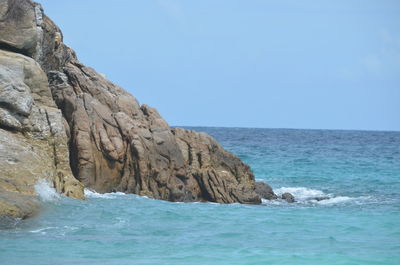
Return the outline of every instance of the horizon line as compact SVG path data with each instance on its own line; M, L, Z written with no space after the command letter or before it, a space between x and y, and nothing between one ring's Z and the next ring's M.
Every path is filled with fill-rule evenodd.
M284 130L315 130L336 131L355 131L376 132L390 132L399 133L400 131L400 130L396 130L376 129L336 129L316 128L295 128L275 127L253 127L233 126L223 126L203 125L170 125L170 127L175 128L183 128L187 127L200 128L215 128L246 129L263 129Z

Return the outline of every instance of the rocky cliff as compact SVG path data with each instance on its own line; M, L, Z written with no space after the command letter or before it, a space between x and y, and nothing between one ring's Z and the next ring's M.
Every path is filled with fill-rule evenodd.
M225 150L211 137L206 134L188 130L171 128L155 109L139 103L134 97L121 88L107 80L93 69L80 63L74 51L64 44L61 30L44 14L40 5L29 0L0 0L0 108L0 192L15 192L32 194L32 185L39 178L45 178L55 183L57 190L69 196L82 198L82 190L77 178L84 186L99 192L118 191L143 195L153 198L174 201L209 201L223 203L260 203L260 197L256 194L254 177L249 167L232 154ZM17 182L30 187L28 192L23 192Z
M46 74L38 63L31 56L36 47L38 20L35 7L32 3L21 1L0 1L0 114L0 216L7 218L19 217L23 218L33 215L38 205L35 194L34 186L39 179L43 179L54 185L57 191L71 197L83 199L83 185L73 177L70 167L68 152L68 140L61 111L57 107L53 99ZM25 13L29 8L33 11Z

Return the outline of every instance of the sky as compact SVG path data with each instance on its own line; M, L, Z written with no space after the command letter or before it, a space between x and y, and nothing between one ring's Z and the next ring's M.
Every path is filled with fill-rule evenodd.
M67 0L39 0L46 13L63 31L65 43L76 51L81 62L106 75L108 79L132 93L141 103L156 107L169 124L175 126L201 126L322 129L400 130L400 0L359 1L345 0L328 1L286 0L113 0Z

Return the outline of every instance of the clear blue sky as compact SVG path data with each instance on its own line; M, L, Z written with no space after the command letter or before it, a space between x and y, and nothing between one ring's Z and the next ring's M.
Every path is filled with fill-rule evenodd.
M179 0L67 0L40 0L47 14L60 26L64 34L64 41L76 51L81 61L107 76L111 80L133 94L140 102L156 107L171 125L192 125L241 127L392 130L400 130L400 0L355 1L241 0L203 0L199 1Z

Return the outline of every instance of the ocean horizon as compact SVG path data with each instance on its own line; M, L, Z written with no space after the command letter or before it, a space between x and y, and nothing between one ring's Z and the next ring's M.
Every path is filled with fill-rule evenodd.
M253 129L274 130L289 130L322 131L343 131L364 132L400 132L400 130L377 129L351 129L329 128L306 128L274 127L259 127L231 126L215 126L197 125L193 126L185 125L171 125L171 128L181 128L197 130L203 128L207 131L207 128L214 128L235 129Z

